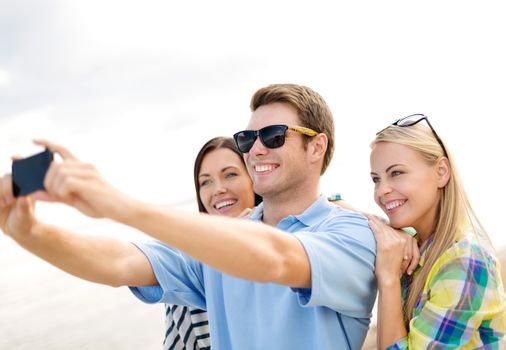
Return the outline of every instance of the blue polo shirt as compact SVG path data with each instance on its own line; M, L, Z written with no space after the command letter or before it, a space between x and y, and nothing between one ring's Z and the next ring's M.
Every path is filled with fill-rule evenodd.
M297 289L271 283L259 283L234 277L215 270L160 242L152 241L136 245L149 259L160 286L130 287L135 296L147 303L163 302L197 307L208 311L212 348L219 350L278 349L360 349L366 335L377 290L374 273L375 251L375 240L365 217L357 213L345 210L328 202L325 198L321 197L300 215L285 217L276 227L298 238L304 247L310 260L312 279L312 287L307 289ZM250 219L260 221L263 215L263 204L256 208Z

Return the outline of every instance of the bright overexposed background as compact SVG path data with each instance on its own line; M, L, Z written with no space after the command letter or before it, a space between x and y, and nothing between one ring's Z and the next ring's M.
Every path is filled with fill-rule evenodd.
M503 122L506 116L506 53L504 47L506 24L500 1L473 2L469 1L264 1L112 1L17 0L0 2L0 172L10 172L11 155L27 156L41 150L30 143L33 138L43 137L65 145L83 160L93 163L117 187L145 200L196 211L192 174L193 160L200 146L212 136L230 135L246 126L250 114L248 101L256 89L272 83L287 82L308 85L324 97L333 111L336 125L336 151L332 164L322 179L321 193L340 192L354 206L380 214L372 199L372 184L369 177L369 144L376 132L397 118L411 113L425 113L454 154L473 206L497 248L506 245L501 216L505 207ZM162 336L162 308L139 303L125 290L87 284L60 272L23 251L4 235L0 239L0 349L48 348L116 349L159 349ZM60 205L39 204L37 211L39 219L76 231L91 234L108 234L123 239L144 239L144 235L103 220L92 220ZM73 339L72 332L83 335Z

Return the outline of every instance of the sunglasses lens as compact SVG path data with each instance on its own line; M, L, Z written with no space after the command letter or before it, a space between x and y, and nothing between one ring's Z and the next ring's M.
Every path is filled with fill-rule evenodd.
M283 125L274 125L263 128L259 132L262 143L267 147L270 148L278 148L284 145L285 139L285 134L287 127Z
M396 125L401 126L411 126L421 121L421 120L427 118L422 114L415 114L403 118L397 121L396 124Z
M240 152L245 153L246 153L250 150L254 143L256 139L256 135L255 131L247 130L246 131L242 131L235 134L234 137L237 146Z
M288 128L286 125L272 125L263 128L257 131L251 130L247 130L239 132L234 135L234 139L238 148L240 152L245 153L249 152L256 140L258 134L260 138L262 143L265 147L272 148L278 148L284 145L285 139L285 133Z

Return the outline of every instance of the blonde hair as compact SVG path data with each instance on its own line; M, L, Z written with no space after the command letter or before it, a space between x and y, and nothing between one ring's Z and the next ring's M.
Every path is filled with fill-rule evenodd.
M442 157L448 157L450 169L450 177L447 184L443 188L439 189L440 193L433 240L426 252L424 264L413 280L406 294L406 299L404 305L404 315L406 324L409 328L409 320L413 317L413 312L419 297L423 290L430 271L437 260L456 241L463 237L471 224L475 228L474 232L488 238L481 224L473 211L463 187L452 156L445 145L446 154L429 127L424 126L423 122L414 125L405 127L391 126L381 131L372 143L371 148L376 144L382 142L390 142L407 146L419 152L428 163L433 165Z

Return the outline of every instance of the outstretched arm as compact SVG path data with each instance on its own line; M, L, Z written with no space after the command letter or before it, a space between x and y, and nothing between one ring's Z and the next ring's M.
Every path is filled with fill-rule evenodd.
M34 203L33 198L23 197L16 199L12 196L11 179L10 175L5 175L0 182L0 229L24 248L57 267L80 278L95 282L114 286L127 285L155 285L156 281L151 267L146 257L132 244L111 238L81 235L64 230L58 227L39 222L34 215Z
M87 215L94 217L107 217L136 228L167 244L220 271L241 278L263 282L272 282L297 287L309 287L311 279L309 260L302 245L298 239L275 228L263 224L241 220L209 215L188 213L174 209L163 208L138 201L117 190L105 181L93 166L81 162L62 146L45 142L44 145L61 155L64 162L53 162L45 179L45 186L52 199L69 204Z

